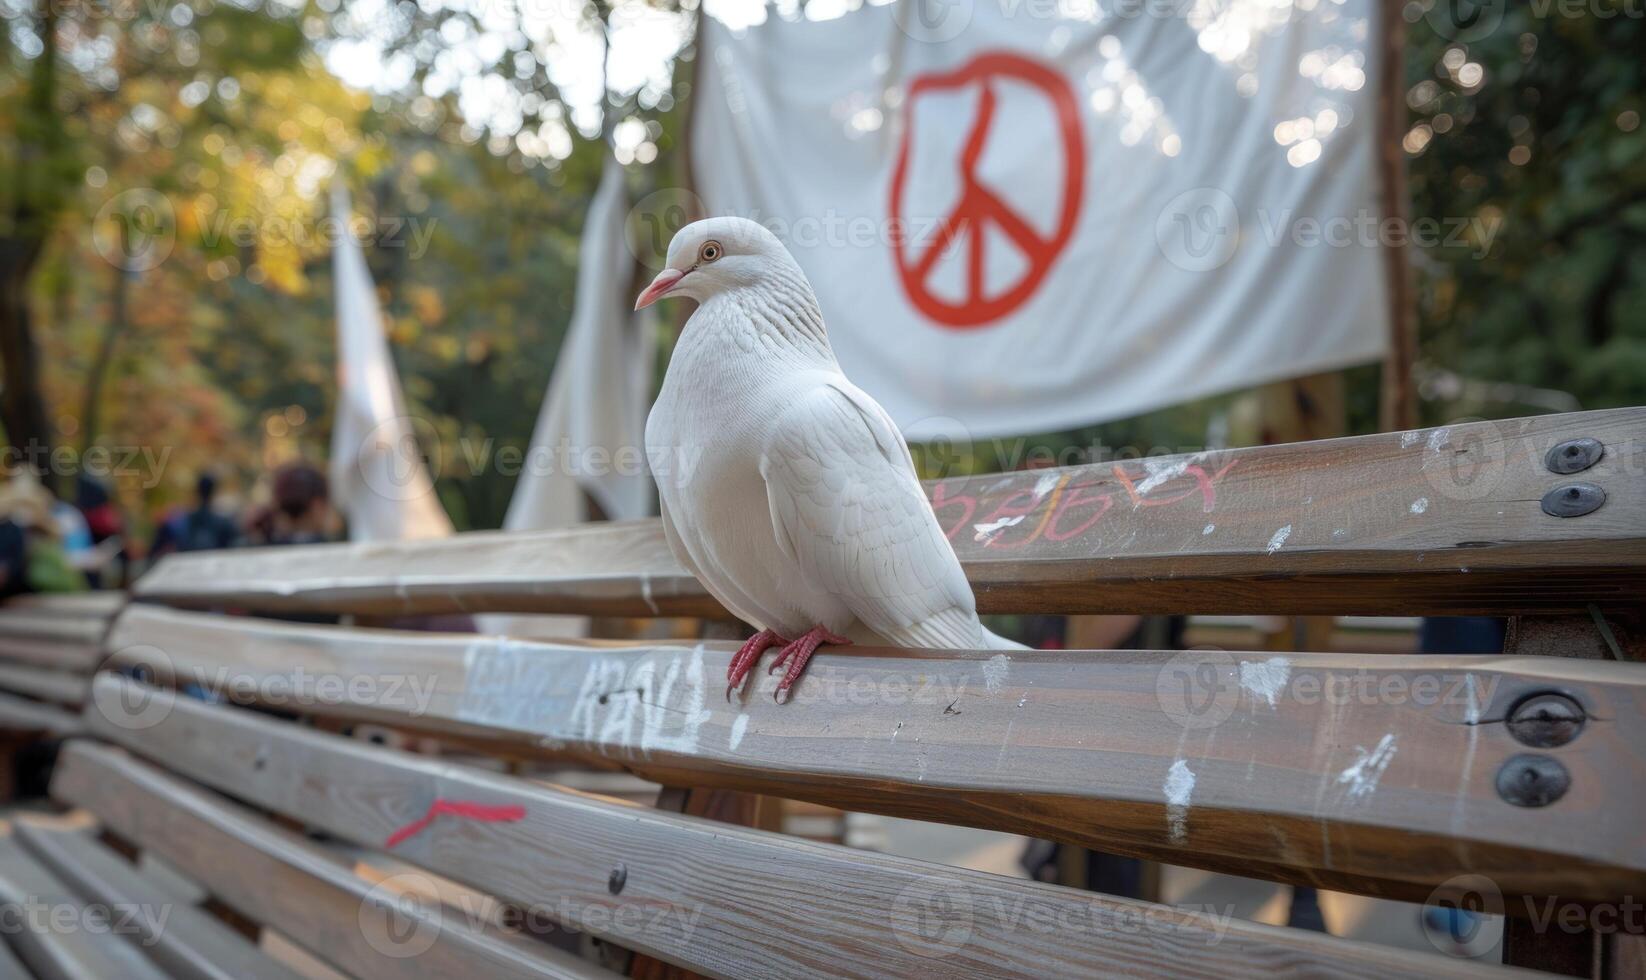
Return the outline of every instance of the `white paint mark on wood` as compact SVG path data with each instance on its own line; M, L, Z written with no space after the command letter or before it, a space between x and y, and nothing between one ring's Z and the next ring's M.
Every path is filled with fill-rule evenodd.
M1210 535L1215 531L1216 527L1215 523L1207 523L1202 530L1202 536Z
M1034 489L1035 496L1038 498L1043 498L1055 488L1060 478L1054 473L1047 473L1037 479Z
M1465 721L1472 726L1478 725L1484 705L1478 695L1475 675L1471 673L1466 675L1466 690Z
M1184 474L1188 467L1204 457L1204 453L1199 453L1178 459L1143 458L1142 462L1148 475L1136 486L1136 492L1139 497Z
M1442 427L1431 431L1425 447L1432 452L1437 452L1449 444L1450 427Z
M1400 444L1402 448L1409 448L1415 445L1421 438L1421 434L1416 431L1408 431L1401 434Z
M729 748L733 751L737 750L746 732L749 722L749 715L745 712L739 714L732 724L730 732Z
M1186 821L1196 777L1184 760L1178 759L1171 765L1163 785L1170 838L1175 843L1180 844L1186 842Z
M1396 736L1392 733L1384 735L1374 749L1368 752L1363 746L1356 746L1357 761L1338 774L1337 782L1348 786L1348 796L1350 800L1361 800L1374 792L1383 773L1387 768L1396 752Z
M1292 532L1292 525L1287 525L1276 530L1269 540L1266 550L1266 553L1271 555L1278 551L1285 543Z
M1010 658L1004 654L996 654L981 666L986 691L991 693L996 692L1003 686L1009 674Z
M1026 515L1002 518L996 521L974 524L975 535L974 540L981 543L987 543L1000 534L1005 528L1016 525L1024 520Z
M589 663L568 720L569 733L585 741L605 743L649 753L658 749L688 753L696 750L702 725L713 713L705 708L706 682L703 660L704 647L700 643L689 652L635 658L618 656L596 658Z
M1243 661L1240 665L1240 685L1256 700L1262 700L1273 708L1289 679L1290 663L1286 657L1279 656L1263 661Z
M465 651L465 671L463 689L456 706L458 720L486 724L506 724L541 735L559 735L558 728L564 713L565 703L548 693L553 668L545 665L547 655L501 637L477 639Z
M1427 497L1419 497L1410 504L1410 512L1415 515L1420 515L1426 512L1429 505L1429 501Z
M660 615L660 610L653 598L651 576L643 571L640 576L641 584L642 599L650 611L655 615Z
M643 709L641 748L644 753L661 748L688 753L696 751L701 725L713 715L705 706L706 683L703 659L704 647L700 643L693 648L689 658L676 655L659 669L658 660L646 658L634 672L634 686L637 690L636 699ZM643 701L637 692L645 692Z

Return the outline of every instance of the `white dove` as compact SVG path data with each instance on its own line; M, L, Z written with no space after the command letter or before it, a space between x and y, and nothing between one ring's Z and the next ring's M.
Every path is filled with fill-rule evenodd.
M683 329L645 428L648 458L695 458L690 480L658 478L663 529L673 555L730 611L760 630L739 649L728 670L728 699L767 648L782 646L771 671L788 664L775 695L782 702L819 645L852 643L950 649L1016 648L980 625L972 590L919 484L908 446L882 406L846 378L832 351L817 300L802 270L776 237L754 221L721 216L681 228L670 244L665 268L638 297L636 310L667 296L688 296L699 304Z

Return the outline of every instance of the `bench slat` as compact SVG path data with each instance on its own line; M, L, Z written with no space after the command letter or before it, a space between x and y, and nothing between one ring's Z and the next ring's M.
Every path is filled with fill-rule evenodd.
M1614 900L1646 888L1646 840L1617 815L1646 807L1646 664L1531 658L1125 652L854 652L819 654L785 706L771 702L776 679L765 674L736 705L725 702L723 678L734 644L557 644L475 636L311 626L132 607L110 633L116 644L163 649L176 679L278 707L453 734L505 754L565 756L625 768L656 782L744 789L854 809L991 828L1212 869L1418 901L1457 873L1485 873L1505 892ZM1563 834L1547 832L1556 810L1512 807L1495 790L1498 770L1528 748L1510 737L1503 718L1525 696L1551 689L1576 698L1593 717L1577 740L1551 751L1570 771L1573 788L1557 806Z
M207 912L177 903L171 894L149 882L136 868L95 839L84 823L37 814L19 815L14 824L16 836L34 857L87 902L116 907L163 910L165 919L129 918L137 933L132 936L155 962L174 977L196 980L239 980L245 978L292 980L299 976L264 954L250 941Z
M7 980L33 980L34 975L17 958L15 953L5 943L0 943L0 978Z
M0 635L0 661L89 674L95 670L103 658L99 646L93 643L66 643L61 641L28 637L12 637Z
M932 865L608 801L332 736L239 709L178 697L110 674L95 681L87 722L102 735L206 784L360 844L380 847L428 814L435 802L491 808L492 820L443 815L394 847L395 856L530 909L560 909L591 932L652 956L711 975L742 976L757 962L762 976L988 974L1059 976L1088 972L1099 962L1111 973L1138 976L1272 977L1308 966L1334 975L1371 977L1493 975L1479 965L1052 886ZM967 910L962 922L930 917L953 915L956 907ZM622 865L622 884L613 887L613 871Z
M39 611L72 616L107 619L117 613L127 600L126 592L106 589L96 591L72 593L32 593L13 597L0 606L0 617L12 611Z
M101 640L109 620L109 616L92 616L70 615L47 608L13 608L9 605L0 609L0 636L53 641L80 646L95 645Z
M166 980L167 974L144 955L137 945L111 930L110 925L119 924L105 915L96 926L85 910L85 903L74 897L69 887L27 853L15 836L9 820L0 822L0 901L13 907L18 929L5 937L32 972L45 980L83 980L87 978L120 977L129 980ZM62 922L73 925L64 929Z
M17 697L0 692L0 729L25 732L42 732L58 736L66 736L80 733L83 728L80 716L54 706Z
M0 660L0 689L55 704L78 707L83 703L89 680L85 673L75 673L32 666L6 663Z
M117 833L163 856L221 900L248 917L295 939L336 967L358 977L403 977L411 966L420 975L466 977L555 977L570 980L598 980L611 975L570 955L536 942L494 931L479 932L454 913L444 914L397 899L392 889L376 888L332 854L228 801L191 786L114 748L77 740L66 747L52 782L52 796L86 809Z
M929 482L925 487L986 612L1027 613L1503 614L1637 606L1646 579L1646 410L1637 408L1456 425L1430 430ZM656 520L527 533L471 533L433 541L280 548L170 556L136 584L137 596L172 604L395 614L507 610L604 615L727 615L670 556ZM1576 481L1599 484L1609 496L1601 509L1581 518L1550 517L1539 506L1548 490ZM1598 465L1568 478L1550 473L1543 457L1557 442L1581 436L1599 439L1607 448Z

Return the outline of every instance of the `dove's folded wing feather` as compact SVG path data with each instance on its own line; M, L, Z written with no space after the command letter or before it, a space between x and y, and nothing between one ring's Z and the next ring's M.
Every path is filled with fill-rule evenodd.
M780 547L801 568L808 583L842 601L865 627L899 645L955 648L978 645L980 634L971 588L921 489L906 444L881 406L844 379L833 379L799 394L771 428L762 453L761 468Z

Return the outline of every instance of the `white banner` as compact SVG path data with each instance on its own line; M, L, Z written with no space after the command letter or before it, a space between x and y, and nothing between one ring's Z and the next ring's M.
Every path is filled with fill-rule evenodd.
M338 337L338 390L331 445L330 490L333 503L347 516L351 541L373 541L445 537L454 529L438 498L421 453L413 419L408 414L384 330L376 292L359 243L353 234L340 234L333 251L333 265ZM347 222L352 213L346 191L334 183L330 201L335 220ZM437 443L432 429L424 435Z
M644 426L650 399L656 346L650 311L633 312L633 259L624 245L624 221L628 206L623 168L608 151L600 183L588 206L580 247L575 306L534 429L531 444L502 526L506 530L540 530L582 523L591 519L586 497L593 497L609 521L635 519L654 514L656 493L644 458ZM537 638L587 636L587 617L489 614L476 618L482 632Z
M879 400L906 431L962 430L975 437L1050 431L1126 416L1240 387L1372 361L1387 343L1386 248L1402 231L1381 220L1375 180L1376 0L918 0L864 7L821 22L777 19L729 27L736 9L721 0L704 21L691 141L694 177L708 214L739 214L763 222L789 244L817 290L835 350L849 376Z
M635 519L653 514L655 494L644 456L644 425L650 401L655 345L647 316L633 312L633 260L623 243L624 221L628 207L623 168L608 152L600 182L588 208L580 246L574 310L539 413L523 470L514 490L503 527L508 530L536 530L581 523L589 519L584 493L593 497L610 520Z

